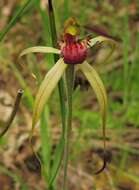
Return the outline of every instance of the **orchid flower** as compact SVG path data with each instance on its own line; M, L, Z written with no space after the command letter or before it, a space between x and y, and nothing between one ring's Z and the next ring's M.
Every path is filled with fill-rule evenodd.
M105 88L103 83L99 75L95 69L87 62L87 58L89 49L95 45L104 42L110 44L111 48L110 55L112 54L114 45L115 43L114 41L106 37L100 36L93 38L86 38L82 40L78 39L79 33L78 26L77 26L73 20L71 21L66 24L65 25L64 31L63 40L60 44L60 48L58 49L51 47L40 46L32 47L26 49L21 52L20 57L30 53L49 53L58 54L60 58L59 59L52 68L46 75L42 82L41 83L37 93L34 105L32 124L32 130L33 130L39 120L44 107L58 83L60 79L64 76L65 71L66 71L71 67L76 69L72 70L70 74L73 75L75 74L74 71L76 72L79 70L82 72L90 84L96 95L97 99L99 103L102 123L103 130L104 144L104 151L105 149L105 132L107 113L107 96Z

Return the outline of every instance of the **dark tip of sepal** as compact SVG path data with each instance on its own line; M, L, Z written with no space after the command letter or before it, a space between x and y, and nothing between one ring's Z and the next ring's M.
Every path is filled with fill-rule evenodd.
M95 175L97 175L103 172L106 167L107 167L107 163L106 156L104 154L103 163L103 164L101 168L96 172L95 171Z
M97 175L104 171L104 170L107 166L107 164L109 161L107 157L107 153L105 152L103 155L103 164L101 168L93 174Z

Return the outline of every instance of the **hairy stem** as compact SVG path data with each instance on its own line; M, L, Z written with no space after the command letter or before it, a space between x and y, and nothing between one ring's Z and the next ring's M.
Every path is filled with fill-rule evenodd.
M72 96L74 81L74 65L69 65L66 71L66 77L67 93L67 110L66 125L64 133L65 142L64 153L64 175L63 186L63 190L66 190L67 188L67 171L68 167L69 153L69 142L72 126Z

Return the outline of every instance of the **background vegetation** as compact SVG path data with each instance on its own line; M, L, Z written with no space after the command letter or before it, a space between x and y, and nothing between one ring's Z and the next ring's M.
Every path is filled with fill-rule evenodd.
M105 64L99 64L107 52L107 47L101 48L97 46L89 57L90 63L94 65L102 77L108 93L109 101L109 112L107 126L107 152L109 163L106 171L94 177L93 172L101 166L103 149L102 136L98 111L98 104L95 96L92 96L92 92L83 78L81 88L74 91L73 114L72 148L70 158L68 183L69 189L82 190L139 190L139 168L138 164L139 158L139 97L139 57L138 53L139 49L139 0L124 0L120 1L116 0L95 1L83 0L69 1L59 0L54 2L56 22L59 40L60 40L63 27L63 21L69 17L74 16L79 20L82 30L82 36L91 33L93 36L102 35L108 36L117 41L117 48L111 59ZM25 91L19 111L11 127L6 135L0 139L0 190L14 190L18 189L25 190L41 190L45 189L45 177L41 179L39 163L32 152L29 145L28 137L31 126L33 102L39 83L45 74L53 64L53 57L40 54L27 56L22 67L17 63L17 59L20 52L27 47L39 45L52 45L51 39L47 7L47 1L43 0L37 0L31 1L23 8L26 1L9 0L0 2L0 98L0 130L4 126L11 112L15 97L18 89L22 87ZM44 164L49 162L49 173L51 173L51 165L57 161L58 155L55 151L61 132L61 122L59 100L57 91L56 90L49 104L46 108L41 120L41 132L39 127L37 127L33 138L35 148L42 156ZM57 180L59 189L62 182L62 172L60 172ZM12 19L15 15L19 15L18 19ZM32 74L32 73L36 73L37 81ZM54 155L52 161L50 156Z

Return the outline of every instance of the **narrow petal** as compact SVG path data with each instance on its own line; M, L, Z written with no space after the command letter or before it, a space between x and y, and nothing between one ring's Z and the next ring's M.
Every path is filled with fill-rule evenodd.
M100 106L100 108L102 120L103 135L104 141L104 154L105 152L105 147L106 145L105 140L106 136L105 132L106 124L107 108L107 97L105 88L102 81L99 76L98 74L92 66L90 66L86 61L82 64L78 65L78 68L81 70L88 80L96 95Z
M97 44L101 43L105 43L109 45L110 47L110 51L109 52L102 62L103 63L108 60L114 51L116 46L116 42L113 40L109 38L101 36L97 36L99 37L92 38L89 42L89 47L87 48L92 47Z
M62 76L67 66L64 62L63 59L59 59L58 61L53 67L46 75L40 86L40 87L36 96L34 107L33 115L32 128L34 128L38 121L41 114L43 110L44 106L47 102L52 93L58 82Z
M115 44L115 41L109 38L103 36L100 36L93 38L89 40L89 46L91 47L98 43L107 42L113 44Z
M20 53L19 58L27 54L32 53L49 53L60 54L60 50L59 50L55 48L42 46L37 46L35 47L31 47L24 50Z

